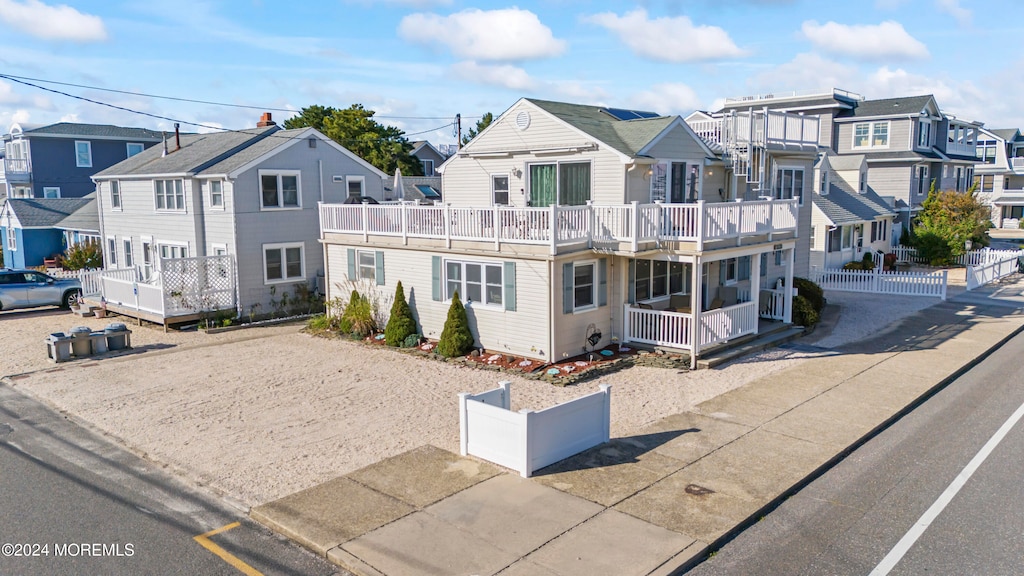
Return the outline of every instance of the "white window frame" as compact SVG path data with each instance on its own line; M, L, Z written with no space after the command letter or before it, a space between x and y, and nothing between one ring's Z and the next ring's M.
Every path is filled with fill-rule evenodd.
M104 250L108 267L109 268L116 268L118 263L117 252L117 244L115 236L108 236Z
M142 260L141 268L142 268L145 278L143 278L148 280L152 272L154 257L157 255L154 249L155 244L154 244L152 236L140 236Z
M265 285L270 285L290 283L294 283L305 280L306 276L305 263L304 243L300 242L294 242L292 243L281 243L263 244L261 250L263 262L263 277ZM272 279L268 277L267 260L267 252L271 250L276 250L280 251L281 259L281 278ZM296 276L289 276L287 268L287 249L298 248L300 261L300 274Z
M32 198L33 194L31 188L23 186L12 186L10 198Z
M347 175L345 178L345 199L352 197L351 188L352 184L358 182L360 191L359 196L361 198L366 196L365 176L356 175Z
M930 186L930 167L926 164L922 165L914 165L913 182L914 190L917 195L922 196L928 193Z
M15 227L10 226L10 222L8 222L6 227L7 235L7 244L8 250L13 251L17 251L18 249L17 235Z
M43 194L43 198L61 198L61 188L52 186L44 186L42 189Z
M212 243L210 246L210 253L214 256L224 256L228 255L228 248L226 243ZM218 262L216 266L216 273L222 278L226 278L228 275L228 268Z
M491 183L491 195L492 205L507 206L511 204L511 181L509 173L494 173L490 175ZM499 203L496 197L498 190L495 184L495 178L504 178L506 183L506 189L504 190L506 198L504 203Z
M145 145L142 143L128 142L126 145L126 157L129 158L142 152L145 150ZM137 147L138 152L132 153L132 152L133 147Z
M573 313L587 312L598 308L597 296L598 297L597 291L599 282L598 275L599 271L598 266L598 262L596 259L573 262ZM591 304L578 305L576 295L576 269L588 266L590 266L592 270L591 299Z
M275 211L298 210L302 210L302 194L301 171L297 170L258 170L259 201L260 211ZM263 178L266 176L275 176L277 181L277 205L265 206L263 199ZM284 205L283 188L283 177L294 176L296 180L296 197L297 205Z
M443 282L445 299L450 302L452 295L449 284L457 281L459 285L457 289L463 302L467 303L472 302L474 307L484 307L504 310L504 305L506 298L504 287L504 262L492 262L454 259L444 260L444 278ZM481 300L470 300L467 287L469 283L467 270L468 266L480 266L480 282L478 283L480 288ZM500 292L500 301L496 302L490 301L488 297L488 286L496 286ZM499 274L499 281L496 285L487 281L487 268L497 269ZM451 279L449 275L449 265L459 265L459 279Z
M122 211L122 199L120 191L119 180L112 180L109 182L110 204L112 211Z
M828 175L826 170L822 170L820 175L819 192L820 195L828 195Z
M209 190L209 205L212 209L221 210L225 210L224 201L224 181L219 179L215 180L207 180L207 186ZM215 186L220 191L215 194L214 190ZM219 202L215 202L215 196L219 196ZM261 198L261 204L262 202L262 196Z
M133 243L131 237L123 238L122 244L124 251L124 268L130 268L134 266L133 247Z
M429 177L434 176L434 160L430 159L422 159L421 162L423 169L425 177Z
M376 251L364 250L356 250L356 264L357 278L360 280L367 280L372 283L376 283ZM368 258L368 264L364 263L364 258Z
M724 266L725 270L724 277L725 286L731 286L737 284L738 280L738 258L732 257L720 261L720 266Z
M797 197L797 191L795 185L795 172L799 171L801 174L801 187L799 191L798 202L800 206L804 206L804 190L806 179L806 169L802 166L778 165L775 170L776 185L772 189L772 196L777 199L791 199ZM793 185L790 191L790 196L786 198L786 191L782 189L782 183L784 180L784 172L789 171L794 172Z
M165 258L171 259L178 258L189 258L189 246L187 242L165 241L158 240L155 242L156 248L156 255L158 260L161 260ZM163 253L166 247L169 255L164 257ZM178 255L173 254L177 251Z
M887 120L883 121L863 122L853 123L852 145L852 149L889 149L891 140L891 122ZM875 144L874 140L876 132L876 127L885 124L885 136L886 134L885 144ZM867 126L867 143L863 145L858 145L857 128L861 126Z
M919 148L927 148L931 147L931 129L932 123L930 120L922 119L919 122L918 140L917 144Z
M93 167L93 159L90 141L82 141L76 140L74 144L76 167L83 168L89 168ZM83 162L79 149L80 145L84 145L87 157Z
M157 212L182 213L186 212L186 197L183 179L153 179L154 203L154 210ZM177 206L179 197L177 188L180 186L181 190L180 201L181 199L181 207ZM164 202L164 206L160 207L160 200L162 196ZM169 199L174 199L172 208L168 202ZM169 183L171 187L170 195L168 194L167 187Z

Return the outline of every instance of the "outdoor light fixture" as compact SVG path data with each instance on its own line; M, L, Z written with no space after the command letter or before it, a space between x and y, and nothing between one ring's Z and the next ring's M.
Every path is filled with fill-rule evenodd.
M593 332L587 336L587 341L593 349L600 341L602 337L602 333L598 330Z
M968 239L964 243L966 251L970 252L969 251L972 249L973 244L972 240Z

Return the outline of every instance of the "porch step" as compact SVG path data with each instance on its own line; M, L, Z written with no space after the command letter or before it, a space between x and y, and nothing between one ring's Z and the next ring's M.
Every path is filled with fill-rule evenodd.
M715 347L697 360L697 369L713 368L734 359L789 342L804 335L807 331L803 327L784 324L778 324L778 326L755 335L750 335Z
M84 305L76 309L72 309L73 314L80 317L90 317L94 316L94 312L96 307Z

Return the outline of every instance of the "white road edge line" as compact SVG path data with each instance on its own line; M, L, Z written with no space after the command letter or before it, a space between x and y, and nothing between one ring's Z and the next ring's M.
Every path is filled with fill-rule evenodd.
M871 572L869 576L885 576L892 570L930 525L953 499L968 480L994 450L1002 440L1024 415L1024 404L1022 404L996 432L987 442L932 505L917 521L885 557Z

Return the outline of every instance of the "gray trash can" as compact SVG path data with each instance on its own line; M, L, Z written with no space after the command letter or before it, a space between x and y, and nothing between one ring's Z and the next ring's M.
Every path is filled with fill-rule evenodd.
M72 344L72 338L64 333L52 333L46 339L48 359L56 363L64 362L69 360L71 356Z
M92 353L90 336L91 332L90 328L86 326L75 327L70 330L72 351L73 355L77 357L83 357L88 356Z
M91 345L93 354L102 354L108 352L108 343L105 331L97 331L90 334Z
M130 348L130 335L131 331L127 329L126 325L122 323L111 323L103 330L106 337L107 346L109 350L120 350Z

